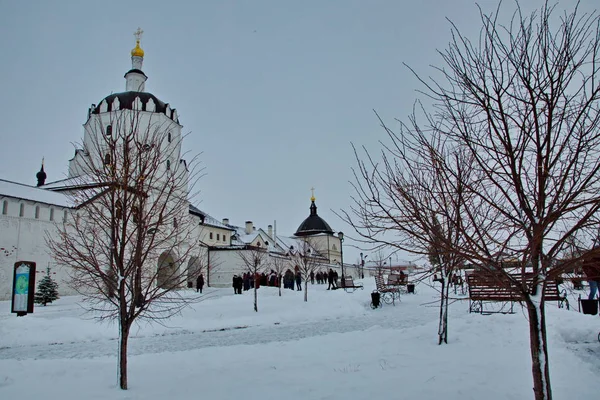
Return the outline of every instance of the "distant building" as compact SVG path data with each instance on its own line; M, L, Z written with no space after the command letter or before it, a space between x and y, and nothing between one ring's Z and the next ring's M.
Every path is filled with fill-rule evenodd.
M41 170L36 174L37 186L33 186L0 179L0 300L10 299L13 266L16 261L35 261L39 272L45 272L48 266L58 283L62 295L72 294L67 283L69 279L69 270L55 263L46 244L46 238L55 234L58 226L77 211L69 195L91 188L82 178L86 176L90 165L104 160L92 160L93 157L105 157L101 152L92 151L95 135L112 135L110 114L117 112L140 112L140 126L159 123L168 137L167 142L174 147L167 153L172 155L165 163L164 168L176 170L186 175L186 162L181 157L181 127L176 109L145 90L146 76L142 69L144 54L138 38L135 48L131 52L132 67L125 75L126 84L125 91L111 94L89 108L84 126L83 147L77 150L69 163L67 178L46 183L47 175L42 161ZM227 219L220 221L189 203L189 215L195 222L196 228L192 239L188 246L198 246L181 265L173 265L169 254L161 254L158 260L153 260L160 275L161 268L187 268L189 286L201 272L205 274L208 286L230 286L232 275L243 273L244 267L238 253L258 246L277 255L287 256L298 240L309 240L315 254L330 267L339 269L341 260L341 242L327 223L318 216L314 195L311 197L310 214L302 223L293 237L278 236L271 225L266 230L256 229L251 221L246 221L244 226L231 225Z

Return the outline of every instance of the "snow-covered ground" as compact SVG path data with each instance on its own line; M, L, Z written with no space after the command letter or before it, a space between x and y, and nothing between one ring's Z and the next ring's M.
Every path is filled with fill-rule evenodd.
M117 330L116 325L95 323L78 306L79 297L65 297L46 307L36 307L35 313L21 318L10 313L10 302L0 302L0 399L135 399L154 400L194 398L217 399L410 399L533 399L526 317L519 307L513 315L490 315L468 314L468 301L458 301L451 306L449 345L437 346L437 311L436 292L421 284L416 295L403 295L401 303L372 310L369 304L374 281L365 278L365 289L352 293L325 290L327 285L310 285L308 303L303 302L303 293L285 290L280 298L275 288L259 288L259 313L252 310L252 292L233 296L233 289L208 289L204 300L167 322L167 326L145 324L133 330L130 347L128 392L118 389L116 376ZM600 392L600 344L596 338L600 328L600 318L558 308L551 302L547 308L553 390L556 399L596 398ZM577 309L577 301L571 298L573 308Z

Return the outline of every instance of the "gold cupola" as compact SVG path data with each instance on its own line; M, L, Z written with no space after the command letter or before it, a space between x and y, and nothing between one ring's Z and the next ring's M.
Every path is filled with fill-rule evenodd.
M136 44L135 48L131 50L131 56L134 57L144 57L144 52L140 45L141 36L143 32L139 27L134 34L136 38Z

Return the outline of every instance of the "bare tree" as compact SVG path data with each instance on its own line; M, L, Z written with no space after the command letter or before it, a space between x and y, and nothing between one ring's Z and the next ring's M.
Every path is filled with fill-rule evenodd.
M282 254L274 253L269 253L269 262L268 264L272 270L276 272L277 278L279 296L281 296L282 291L281 290L281 284L283 275L285 270L289 267L290 261L290 257Z
M58 230L57 236L47 237L48 244L57 262L70 268L72 289L83 296L85 307L99 320L117 320L119 329L118 377L120 389L127 389L127 362L128 340L131 327L137 320L161 321L172 316L197 298L181 295L177 290L185 286L188 272L184 262L195 249L189 213L188 194L198 176L195 159L190 163L180 162L180 155L176 154L181 137L171 138L171 124L163 122L165 117L154 113L131 110L109 112L110 117L91 114L86 129L86 134L75 170L79 173L71 179L71 195L78 209Z
M478 40L473 42L463 35L454 24L449 47L440 53L445 66L436 69L441 78L434 80L419 79L425 86L424 94L433 102L435 112L423 120L415 116L405 128L411 132L436 130L456 148L466 153L479 180L465 180L463 188L469 197L465 203L463 216L453 227L460 238L457 246L441 240L444 250L499 277L499 283L518 290L528 314L534 396L538 400L552 399L544 297L545 287L580 260L576 257L564 262L556 262L569 246L569 237L575 234L585 243L590 243L597 230L600 201L600 87L598 83L600 63L600 21L597 14L580 14L578 5L558 18L554 14L555 8L545 3L538 12L524 16L518 4L509 25L502 25L498 20L499 9L494 13L480 12L482 27ZM444 173L458 178L457 170L449 166ZM512 272L502 267L505 260L511 260ZM600 249L594 249L586 255L591 256Z
M268 264L268 252L266 248L255 246L246 246L246 248L239 251L239 257L245 267L246 271L254 277L254 289L253 287L254 300L253 304L255 312L258 312L258 305L257 288L259 284L260 274L264 271Z
M295 268L297 267L301 275L304 282L304 301L307 302L308 296L308 283L310 279L310 275L315 273L321 265L328 263L327 259L323 257L315 241L309 237L305 237L296 240L297 246L290 250L291 262Z
M475 179L467 153L444 141L440 132L433 129L426 133L419 130L417 126L406 126L398 133L393 132L379 119L388 136L389 141L382 143L383 148L377 159L365 149L361 155L355 150L358 167L355 171L355 193L350 213L343 211L342 218L352 225L364 242L372 246L384 246L427 257L432 267L420 275L419 280L426 283L431 276L440 276L436 281L441 283L440 296L440 314L438 334L438 343L448 343L448 320L449 290L451 279L456 270L463 262L452 249L460 244L465 206L469 199L465 186L468 182L473 189ZM372 259L379 275L383 274L385 259L381 248Z

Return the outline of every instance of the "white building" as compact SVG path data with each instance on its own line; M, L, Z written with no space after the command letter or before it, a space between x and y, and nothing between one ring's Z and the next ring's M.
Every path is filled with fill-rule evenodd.
M106 164L108 155L103 153L96 135L111 135L118 127L118 116L135 111L140 116L137 122L143 130L157 125L168 137L161 144L161 150L168 155L163 167L187 175L187 164L181 157L181 127L176 109L145 90L146 76L142 70L144 55L138 37L135 48L131 51L132 67L125 75L126 83L125 91L111 94L89 108L87 120L84 125L82 148L76 150L74 156L70 161L66 179L47 183L43 164L37 175L38 183L37 187L21 184L0 179L0 203L2 210L0 217L0 300L9 299L11 294L13 266L17 261L36 261L39 280L48 267L59 284L59 290L62 295L73 294L68 285L69 271L55 263L46 243L46 238L54 234L58 226L76 211L70 195L89 188L84 178L93 166ZM186 260L172 267L188 269L188 282L194 282L200 272L205 274L207 284L211 286L229 286L233 275L242 273L245 269L238 253L254 247L263 247L274 253L286 255L297 240L311 238L311 245L329 264L326 268L333 267L339 269L342 259L341 242L327 223L318 217L314 195L311 199L310 215L300 226L293 237L278 236L271 225L266 231L255 228L251 221L247 221L243 227L233 225L226 219L219 221L189 203L189 214L195 226L192 239L187 245L197 247ZM154 264L159 268L168 263L163 259L157 259Z

